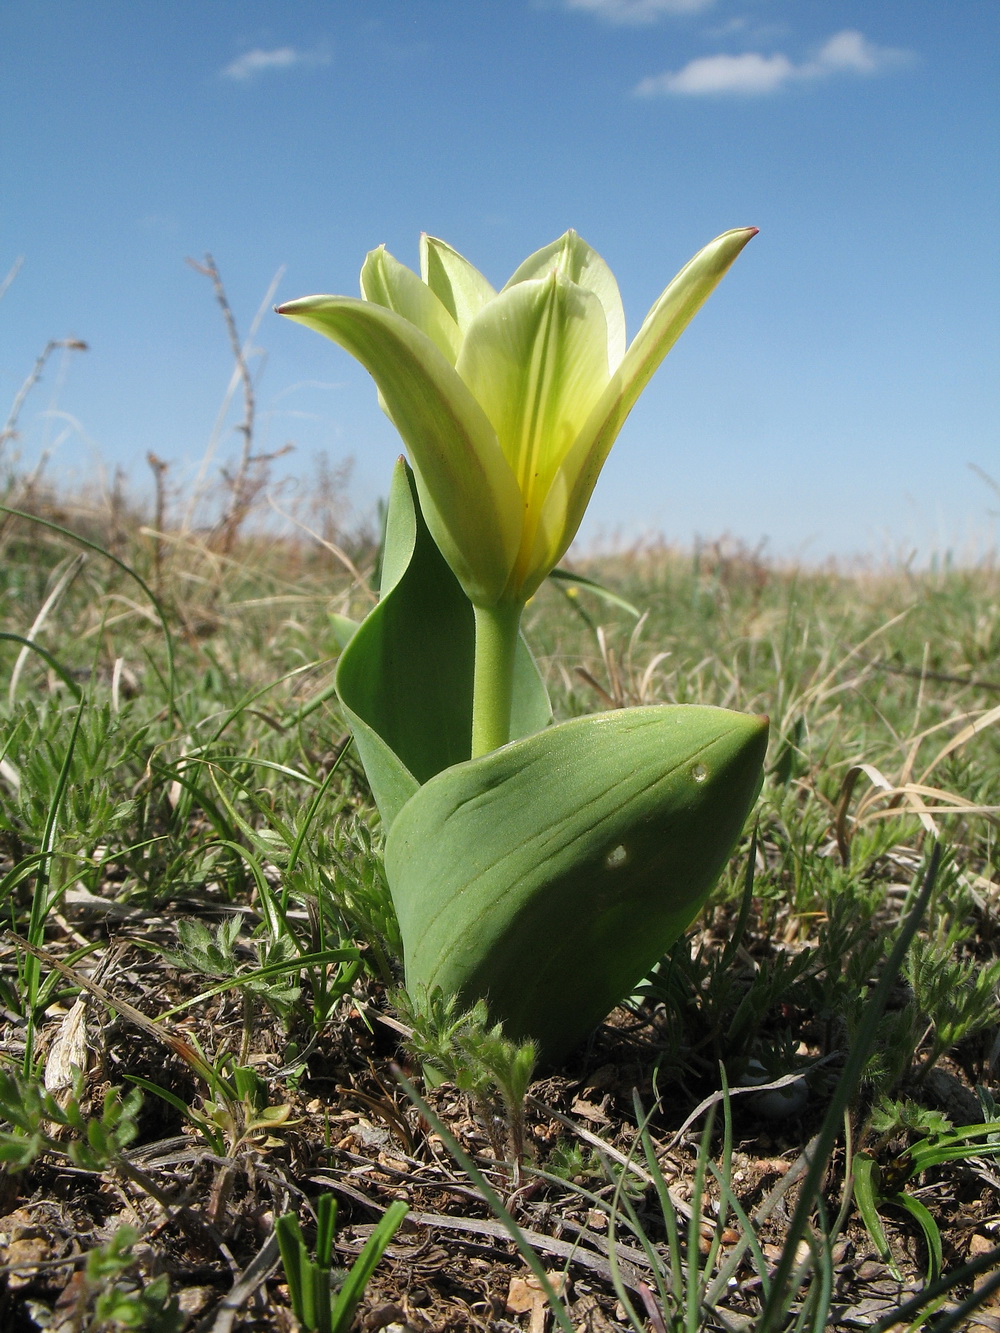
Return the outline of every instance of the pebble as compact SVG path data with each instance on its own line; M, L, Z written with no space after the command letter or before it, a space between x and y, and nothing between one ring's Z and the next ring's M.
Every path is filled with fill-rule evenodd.
M767 1119L778 1120L800 1114L808 1101L808 1087L805 1078L799 1078L783 1087L762 1092L747 1099L755 1113ZM759 1061L751 1059L748 1063L746 1072L740 1082L740 1086L751 1087L775 1081Z

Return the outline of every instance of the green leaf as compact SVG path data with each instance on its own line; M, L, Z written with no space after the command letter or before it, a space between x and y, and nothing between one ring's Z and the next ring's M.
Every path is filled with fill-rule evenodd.
M927 1283L934 1282L940 1276L943 1265L943 1247L941 1234L936 1222L927 1207L917 1198L903 1191L892 1196L887 1201L909 1212L923 1233L928 1252Z
M411 471L401 459L394 472L388 508L380 601L360 625L342 654L337 673L337 688L384 823L388 826L421 784L448 767L468 759L471 752L473 666L475 625L473 609L424 525ZM515 670L512 734L523 737L546 726L551 716L545 687L525 643L520 641Z
M886 1200L881 1190L880 1170L874 1158L866 1152L860 1152L855 1155L853 1167L855 1201L869 1235L880 1257L891 1269L894 1275L901 1280L900 1274L887 1239L878 1210L878 1205Z
M491 606L501 595L517 553L521 531L521 501L519 489L487 416L460 376L427 334L396 312L369 301L333 296L313 296L283 304L278 312L326 335L354 356L373 376L391 419L408 447L417 478L421 507L435 539L469 596Z
M641 618L640 610L620 595L599 582L590 578L559 567L550 570L549 578L556 582L578 586L587 590L606 602L623 610L637 620Z
M399 813L386 841L386 870L403 937L407 987L411 994L438 988L470 1005L483 997L510 1039L535 1038L548 1061L565 1054L626 995L690 924L726 861L759 789L768 720L704 706L663 706L632 709L572 720L440 773L425 784Z

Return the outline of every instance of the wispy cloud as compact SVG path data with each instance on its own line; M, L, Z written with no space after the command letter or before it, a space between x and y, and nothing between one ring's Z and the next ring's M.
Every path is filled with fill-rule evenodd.
M232 61L220 71L222 77L236 81L245 82L268 72L287 71L296 68L313 68L330 63L329 54L321 51L305 52L289 46L268 50L256 48L246 52Z
M665 15L681 15L698 13L710 7L715 0L564 0L566 9L589 12L610 23L637 26L652 24Z
M813 59L797 63L781 52L766 55L756 52L746 52L738 55L720 54L695 59L676 72L668 72L642 80L633 91L639 96L767 95L796 82L816 81L842 74L870 76L913 63L915 59L913 52L874 45L857 30L847 29L833 35L820 48Z

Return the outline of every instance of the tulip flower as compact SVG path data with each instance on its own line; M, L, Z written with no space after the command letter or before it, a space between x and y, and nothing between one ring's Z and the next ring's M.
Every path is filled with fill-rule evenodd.
M484 753L508 740L513 660L522 608L571 545L611 445L649 378L757 229L728 230L705 247L681 270L653 306L633 342L626 346L624 313L616 281L606 263L572 230L523 262L499 294L469 262L440 240L422 236L420 277L380 248L369 253L361 273L362 299L315 295L286 303L278 311L328 336L359 360L377 383L381 404L406 443L427 528L476 611L473 753Z

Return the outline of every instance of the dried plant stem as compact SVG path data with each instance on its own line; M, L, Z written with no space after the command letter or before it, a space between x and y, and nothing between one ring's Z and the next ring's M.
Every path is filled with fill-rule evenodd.
M187 263L197 272L210 279L217 302L222 312L234 360L234 374L220 413L220 420L238 383L241 388L243 399L243 417L235 428L242 437L240 456L234 471L222 469L222 475L229 492L229 501L225 511L214 527L209 543L225 554L231 553L241 527L267 483L269 464L293 448L289 444L269 454L255 454L253 448L256 419L256 397L248 357L251 342L264 310L269 308L283 271L279 269L254 320L247 341L241 341L232 309L217 265L211 254L206 254L203 264L188 258ZM214 448L214 437L201 468L200 483ZM200 484L195 487L195 495L201 490Z
M17 424L23 405L32 389L41 377L46 363L53 352L58 349L64 349L68 351L88 351L88 344L78 339L49 340L37 360L33 368L22 384L15 397L6 421L0 432L0 450L8 440L17 438ZM10 279L4 282L6 287Z

